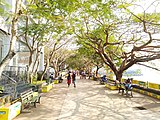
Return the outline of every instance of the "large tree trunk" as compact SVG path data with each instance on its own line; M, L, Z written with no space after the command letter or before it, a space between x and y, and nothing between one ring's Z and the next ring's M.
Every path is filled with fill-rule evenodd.
M116 75L116 81L117 79L120 83L122 78L123 72L118 72L114 75Z
M45 74L46 73L49 66L49 59L47 59L47 60L44 71L42 73L40 80L42 81Z
M16 45L17 36L16 38L17 31L16 33L17 28L17 25L18 19L21 14L20 10L21 8L21 0L16 0L15 9L15 13L13 14L15 14L12 19L11 30L11 34L10 47L8 53L5 58L4 58L0 64L0 76L1 78L2 72L7 65L8 65L10 61L15 55L14 48L15 43Z
M40 61L38 58L38 62L35 69L35 73L37 73L39 67Z
M89 67L88 71L88 75L90 78L93 74L92 73L92 69L93 68Z
M55 78L58 77L59 71L58 69L55 69Z
M40 52L37 51L35 60L32 67L32 71L34 74L37 67L36 65L37 65L39 60L39 56Z
M99 68L100 67L96 66L96 77L98 77L98 72Z
M53 67L55 71L55 77L54 75L55 78L58 77L59 73L59 68L58 64L54 64Z
M31 70L32 72L32 63L33 51L30 51L29 61L28 70L28 82L31 83L32 83L32 78L33 76Z
M4 69L9 63L11 59L15 56L15 53L13 51L9 51L8 55L4 58L0 64L0 78L2 74L2 73Z

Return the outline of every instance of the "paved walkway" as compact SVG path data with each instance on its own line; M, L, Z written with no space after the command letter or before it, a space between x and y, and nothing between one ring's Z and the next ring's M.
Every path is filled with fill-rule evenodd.
M77 80L77 88L74 88L73 85L68 88L65 80L60 84L55 84L53 89L48 93L44 93L42 94L41 103L39 106L37 103L37 108L31 108L31 112L22 113L13 120L130 120L160 120L160 101L157 100L150 97L145 96L138 93L133 92L133 98L122 96L115 91L109 90L102 85L99 85L97 81L87 80ZM147 109L145 110L140 110L135 107L143 107Z

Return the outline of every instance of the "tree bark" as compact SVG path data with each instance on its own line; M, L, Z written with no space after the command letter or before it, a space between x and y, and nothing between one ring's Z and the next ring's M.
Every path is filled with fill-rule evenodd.
M98 76L98 72L99 68L100 67L96 66L96 78Z
M29 83L32 83L32 76L33 78L32 69L32 63L33 55L33 51L30 51L29 61L28 70L28 78L27 78Z
M9 51L8 55L4 58L0 64L0 78L2 74L2 73L4 69L8 64L13 57L15 56L15 52L11 51Z
M120 83L122 78L123 72L118 72L114 74L116 75L116 81L117 79Z
M55 78L58 77L59 69L58 68L54 68L55 70Z
M5 58L4 58L0 64L0 76L1 78L2 72L7 65L9 64L10 60L14 57L16 53L14 51L14 45L16 44L17 36L16 38L17 33L16 29L17 31L17 25L18 19L21 14L20 10L21 8L21 0L16 0L15 9L14 15L15 14L12 19L11 26L11 36L10 45L8 53Z
M45 68L43 72L42 73L40 80L42 81L45 74L46 73L49 66L49 57L46 62Z
M36 69L38 66L35 66L38 64L39 60L39 59L41 48L39 52L38 48L37 47L35 62L34 60L34 62L32 68L32 72L35 73ZM35 69L35 67L36 67L36 68Z

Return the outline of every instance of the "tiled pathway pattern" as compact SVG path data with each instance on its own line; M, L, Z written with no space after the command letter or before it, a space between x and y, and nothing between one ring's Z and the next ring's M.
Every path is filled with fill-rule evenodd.
M31 108L30 112L23 113L16 117L14 120L160 120L160 101L150 97L142 95L138 93L133 92L134 98L123 96L119 94L118 95L118 91L112 91L107 89L104 85L100 85L97 81L79 79L78 81L77 79L77 88L74 88L73 85L68 88L65 80L60 84L55 84L53 89L48 93L44 93L42 94L41 103L39 106L37 103L37 108ZM145 110L140 110L135 107L143 107L147 109Z

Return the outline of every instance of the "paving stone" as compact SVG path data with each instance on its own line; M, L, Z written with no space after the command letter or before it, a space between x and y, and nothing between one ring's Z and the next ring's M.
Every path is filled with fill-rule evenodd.
M41 98L42 100L40 105L37 104L37 108L32 108L30 113L23 113L18 116L13 120L129 120L127 119L134 120L159 120L160 118L160 101L156 99L137 93L133 92L134 98L123 96L120 93L119 95L117 90L109 90L104 86L106 85L99 85L97 81L77 79L77 86L75 89L72 84L68 89L65 79L62 84L61 82L60 84L55 84L52 90L47 93L43 93ZM146 108L146 110L142 110L135 108L137 107L142 107Z

